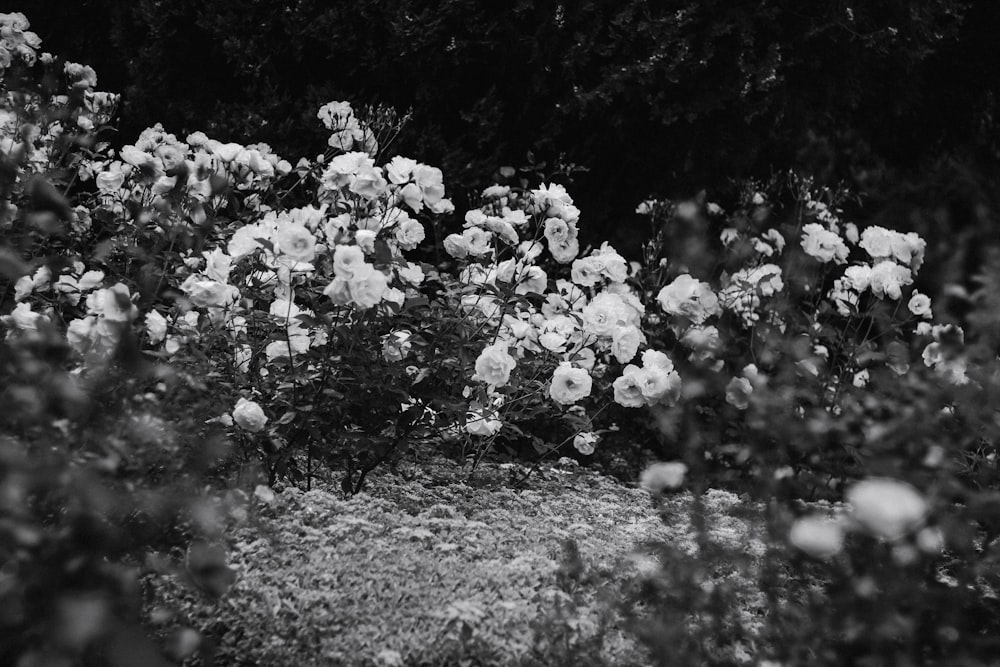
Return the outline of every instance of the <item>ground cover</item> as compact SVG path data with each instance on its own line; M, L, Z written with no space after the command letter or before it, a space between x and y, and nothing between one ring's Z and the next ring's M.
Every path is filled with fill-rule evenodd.
M365 492L347 498L337 487L319 480L309 492L291 486L261 501L261 523L234 532L230 562L237 579L229 593L218 601L184 585L174 574L155 577L160 617L171 607L177 612L164 627L182 620L215 641L224 664L319 665L344 664L443 664L449 660L511 664L565 660L607 660L607 664L649 664L649 657L627 632L613 606L619 587L629 580L656 576L659 568L654 552L641 548L646 541L660 540L694 554L699 547L690 514L692 495L683 492L658 502L646 491L573 465L570 460L535 472L523 490L510 487L510 474L526 470L517 464L485 464L469 479L468 470L441 457L432 461L374 474ZM704 495L705 519L709 537L721 546L761 557L764 552L759 511L732 493L715 490ZM760 595L745 597L742 612L749 623L764 612ZM745 644L741 657L749 662L753 647ZM564 546L571 539L579 551L575 557ZM714 577L743 576L722 569Z

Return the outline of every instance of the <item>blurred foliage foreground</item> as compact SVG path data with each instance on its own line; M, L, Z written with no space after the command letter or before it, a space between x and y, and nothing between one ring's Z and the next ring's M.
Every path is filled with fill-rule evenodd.
M0 322L0 663L13 665L302 664L991 664L998 649L1000 499L996 457L999 258L988 256L974 282L939 289L961 304L961 321L914 286L929 249L920 235L850 221L851 190L823 187L794 172L768 182L745 182L728 199L646 200L637 207L651 229L637 263L580 236L581 210L561 183L571 166L506 168L457 221L439 168L387 152L408 121L389 109L328 102L316 114L327 135L324 154L292 164L264 144L224 143L194 131L182 141L157 124L117 151L106 141L120 98L97 90L94 69L44 53L25 16L0 13ZM395 633L401 610L433 619ZM580 462L614 473L641 491L579 469ZM637 547L630 576L615 561ZM461 479L437 455L464 460ZM312 622L337 624L334 640ZM480 465L500 455L518 464Z

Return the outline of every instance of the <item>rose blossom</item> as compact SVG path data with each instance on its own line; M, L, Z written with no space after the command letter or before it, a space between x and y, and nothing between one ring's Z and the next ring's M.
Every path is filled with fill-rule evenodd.
M718 298L707 283L701 282L686 273L679 276L670 284L662 288L657 297L660 306L667 313L686 317L696 324L702 324L707 318L721 313Z
M504 387L509 381L511 372L516 365L516 361L508 352L508 345L506 341L500 341L485 348L478 357L475 366L475 373L473 379L485 382L494 387Z
M263 430L268 420L260 405L253 401L249 401L245 398L240 398L237 403L232 412L232 416L236 424L248 432L255 433Z
M801 246L807 254L824 263L832 261L841 264L846 262L849 250L838 234L828 230L818 223L809 223L803 227L803 235Z
M571 404L590 395L592 387L592 379L586 370L579 368L574 368L565 362L555 369L552 377L549 395L555 402L565 405Z
M279 252L297 262L311 262L315 256L315 236L303 225L288 222L280 224L275 235L275 243Z
M914 315L928 319L932 318L931 300L927 295L914 291L908 303L908 308Z
M581 432L576 435L573 442L574 448L583 455L591 455L595 450L595 446L599 439L598 435L592 432Z

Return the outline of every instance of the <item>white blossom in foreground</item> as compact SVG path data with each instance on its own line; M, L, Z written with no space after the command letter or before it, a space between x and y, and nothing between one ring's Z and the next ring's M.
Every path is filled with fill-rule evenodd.
M660 462L648 466L642 473L640 477L640 487L652 493L663 493L668 490L678 489L683 483L688 468L683 462Z
M844 531L840 522L835 519L821 516L805 516L796 520L789 533L789 541L791 545L810 556L822 560L833 557L843 549Z
M923 523L928 510L927 503L920 493L911 485L891 478L869 478L854 485L846 492L845 499L851 505L850 517L855 525L876 537L888 540L895 540L920 527Z

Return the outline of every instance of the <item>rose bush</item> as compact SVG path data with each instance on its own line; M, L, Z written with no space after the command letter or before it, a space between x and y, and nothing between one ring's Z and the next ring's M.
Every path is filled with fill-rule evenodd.
M579 457L610 459L623 441L654 441L666 462L651 466L640 481L652 491L730 483L770 499L771 566L788 545L822 562L836 599L838 591L887 589L903 597L906 568L943 569L959 580L976 580L993 556L992 481L974 473L988 463L995 416L985 407L998 386L990 348L967 344L961 325L933 321L931 299L913 289L927 246L919 236L874 226L860 231L844 212L849 193L820 189L796 175L767 185L749 183L732 203L649 201L639 207L653 222L641 262L630 263L610 245L581 246L582 214L565 186L522 173L486 189L456 223L440 169L387 151L403 122L389 110L362 114L345 101L321 106L316 118L330 134L324 154L292 163L262 144L221 143L198 131L181 139L157 124L117 151L103 139L118 97L97 91L94 70L40 53L23 16L0 14L5 33L0 126L0 207L3 345L12 352L11 378L25 365L37 377L36 356L52 342L52 371L94 388L116 372L158 370L204 391L184 419L197 425L190 433L225 432L238 446L221 471L264 469L265 481L311 482L316 464L337 471L344 492L360 492L368 473L418 447L454 447L476 464L496 446L516 455L547 456L572 446ZM891 603L865 617L855 606L838 617L843 636L819 633L774 652L781 659L864 651L858 628L880 628L873 655L890 660L942 651L943 641L906 649L939 596L966 610L983 610L978 588L943 592L931 585L907 592L911 623L891 625ZM224 591L228 575L216 544L190 540L199 531L187 531L188 567L209 591ZM791 499L839 498L846 487L852 528L801 517ZM821 619L818 597L771 610L775 646L782 646L807 613ZM44 424L49 404L16 382L8 397L17 408ZM87 460L100 472L115 471L126 456L115 439ZM126 417L137 440L148 445L162 435L161 417ZM867 559L901 568L870 583L851 569ZM19 434L17 471L40 440L39 431ZM82 632L58 650L78 655L102 634ZM67 435L60 467L72 468L78 457ZM7 625L16 632L48 623L44 617ZM993 626L955 620L971 636ZM191 462L183 458L176 476L190 482ZM166 464L155 460L148 477L158 480ZM220 521L203 521L210 537L217 536ZM108 391L132 388L115 375ZM695 256L675 257L676 248L699 249ZM30 639L13 650L36 650Z

